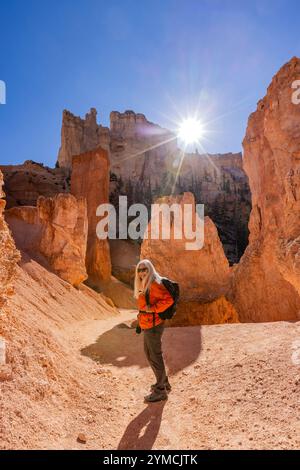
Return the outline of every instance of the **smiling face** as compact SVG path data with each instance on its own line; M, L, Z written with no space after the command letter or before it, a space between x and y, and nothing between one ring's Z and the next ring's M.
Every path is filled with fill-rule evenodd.
M140 266L139 264L138 270L138 274L141 281L145 280L147 278L148 274L148 272L149 272L147 267L143 264L141 264Z

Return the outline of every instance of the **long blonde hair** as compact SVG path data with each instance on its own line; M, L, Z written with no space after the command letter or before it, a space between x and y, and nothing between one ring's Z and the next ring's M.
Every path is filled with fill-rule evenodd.
M159 275L151 261L147 259L142 259L144 260L140 260L136 267L135 273L134 292L134 298L138 298L140 294L145 294L146 291L150 286L153 281L155 281L160 284L163 278ZM148 275L145 279L145 281L141 281L138 271L138 270L141 265L144 265L148 270Z

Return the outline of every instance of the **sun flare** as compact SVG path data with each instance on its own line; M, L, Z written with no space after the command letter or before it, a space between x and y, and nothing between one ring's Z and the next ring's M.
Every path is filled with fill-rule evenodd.
M201 138L202 138L204 133L204 129L202 123L198 120L193 118L190 118L183 120L178 130L178 135L179 139L183 141L186 145L195 143L199 142Z

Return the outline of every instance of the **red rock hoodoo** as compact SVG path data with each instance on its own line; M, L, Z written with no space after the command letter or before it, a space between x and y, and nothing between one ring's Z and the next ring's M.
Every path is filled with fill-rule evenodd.
M41 196L38 200L37 207L24 206L11 208L4 214L11 229L18 248L26 252L41 263L52 270L63 279L75 286L77 286L87 278L85 263L87 240L87 221L86 200L78 199L69 194L59 194L52 198L45 198Z
M300 59L294 57L290 62L284 65L274 77L264 98L258 103L257 110L250 116L244 142L244 167L248 175L252 196L252 209L249 226L250 230L250 242L240 262L234 269L231 298L243 321L267 321L299 319L300 315L300 181L300 106L293 103L292 96L294 92L291 84L300 77Z
M86 266L89 278L89 282L93 287L97 287L103 282L110 280L111 274L111 263L110 258L109 245L107 240L101 240L97 237L96 228L99 219L96 215L97 207L101 204L108 203L109 197L109 163L108 152L101 147L92 151L73 157L71 181L71 193L77 197L85 198L87 203L88 231L88 235L86 261Z
M172 325L202 324L233 322L238 321L238 317L234 308L224 296L228 289L230 271L229 264L224 252L216 227L210 218L206 216L204 220L204 243L203 248L196 250L186 250L186 243L190 241L184 236L180 239L175 239L173 229L175 223L171 221L171 239L151 239L151 221L147 230L147 238L144 239L141 250L141 258L150 259L160 274L174 280L180 284L181 299L176 317L172 321ZM193 207L194 222L198 216L195 211L195 200L192 193L184 193L183 195L159 198L156 203L170 206L175 203L183 207L187 203ZM160 220L160 227L167 216L164 215Z

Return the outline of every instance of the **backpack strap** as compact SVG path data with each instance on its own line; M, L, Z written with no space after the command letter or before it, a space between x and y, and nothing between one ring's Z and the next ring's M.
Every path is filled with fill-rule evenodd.
M149 289L147 289L145 293L145 297L146 303L148 308L150 308L150 300ZM153 318L153 327L155 327L155 312L152 312Z
M145 298L147 306L148 307L150 307L150 302L149 293L149 289L147 289L145 293Z

